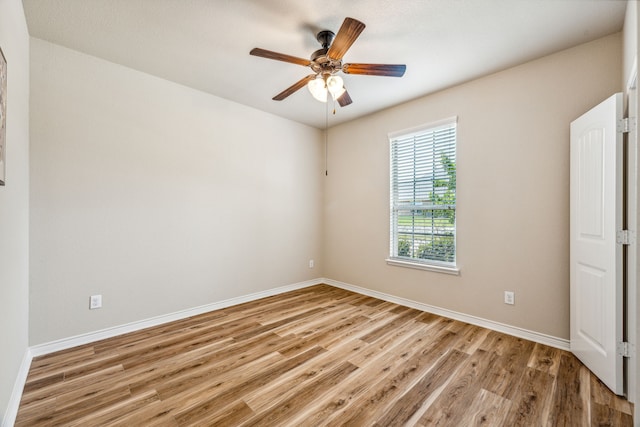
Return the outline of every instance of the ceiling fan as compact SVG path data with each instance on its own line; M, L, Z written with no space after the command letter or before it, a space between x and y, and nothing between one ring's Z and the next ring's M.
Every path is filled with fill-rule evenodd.
M255 48L250 51L250 55L297 64L310 67L314 73L303 78L271 99L278 101L283 100L306 85L314 97L320 101L326 102L328 93L343 107L351 104L352 100L344 87L342 78L336 75L340 71L346 74L403 77L407 65L395 64L379 64L343 63L342 58L364 29L365 24L355 19L346 17L337 34L327 30L320 31L316 37L322 48L312 53L309 60L259 48Z

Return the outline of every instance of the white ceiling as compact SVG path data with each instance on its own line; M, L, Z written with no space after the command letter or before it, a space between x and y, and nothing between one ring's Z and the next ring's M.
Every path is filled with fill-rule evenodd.
M283 117L321 128L325 127L325 104L315 101L305 87L283 101L271 101L272 97L310 73L309 69L298 65L251 56L248 51L256 47L305 58L320 46L314 37L318 30L327 29L337 32L344 18L348 15L365 23L367 27L344 57L345 62L382 63L404 63L408 67L403 78L354 75L342 75L354 104L338 109L329 126L349 120L542 56L619 31L623 25L626 0L336 0L314 1L286 0L23 0L30 34L34 37L46 40Z

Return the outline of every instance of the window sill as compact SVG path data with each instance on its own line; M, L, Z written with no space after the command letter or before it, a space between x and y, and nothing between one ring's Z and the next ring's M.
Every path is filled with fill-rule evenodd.
M456 275L460 275L460 269L456 266L443 266L432 264L427 264L396 259L386 259L387 264L390 265L418 269L447 274Z

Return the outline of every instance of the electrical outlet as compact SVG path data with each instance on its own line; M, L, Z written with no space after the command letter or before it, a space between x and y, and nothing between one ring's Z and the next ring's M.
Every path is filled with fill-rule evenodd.
M505 291L504 294L504 302L505 304L514 305L515 301L515 295L513 291Z
M89 308L92 309L98 309L102 307L102 295L92 295L90 298L90 304Z
M315 260L311 259L309 261L309 268L314 268L314 261Z

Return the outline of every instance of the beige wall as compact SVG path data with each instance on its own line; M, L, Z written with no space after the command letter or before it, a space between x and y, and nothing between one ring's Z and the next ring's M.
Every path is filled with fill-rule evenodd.
M38 344L320 277L323 177L322 132L311 128L37 39L31 39L31 311L30 344ZM103 294L103 309L88 310L89 295ZM311 257L316 260L316 269L307 268Z
M17 0L2 0L0 4L0 45L8 63L8 83L6 143L6 185L0 188L0 424L5 418L7 408L20 366L27 349L28 339L28 288L29 274L28 254L29 232L28 227L29 191L29 39L21 1Z
M330 129L329 170L325 193L325 276L336 280L451 310L565 339L569 337L569 168L569 122L620 89L622 55L621 33L610 36L485 77L334 128ZM458 115L458 184L457 245L460 277L388 265L384 262L389 250L389 148L387 133L454 116ZM503 304L503 290L515 291L515 306Z
M624 26L622 34L623 38L623 89L626 89L627 85L634 70L635 65L634 63L637 59L638 37L637 24L638 6L637 1L628 1L625 16Z

